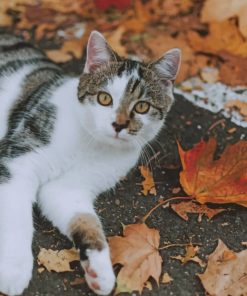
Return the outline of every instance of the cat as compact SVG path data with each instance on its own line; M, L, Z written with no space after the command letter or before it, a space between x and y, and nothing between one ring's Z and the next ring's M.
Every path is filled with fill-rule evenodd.
M173 92L173 83L179 70L181 54L179 49L171 49L156 61L147 63L121 58L110 46L99 32L93 31L88 40L85 64L80 77L67 76L60 67L48 59L42 51L18 37L6 34L0 35L0 292L10 295L20 295L27 287L32 276L33 260L31 245L33 233L32 210L33 203L37 202L42 212L60 231L71 239L79 253L82 266L88 286L98 295L108 295L115 286L115 278L110 258L109 249L102 225L94 209L93 202L99 194L114 187L118 181L134 167L138 160L143 146L156 137L163 125L166 115L174 101Z

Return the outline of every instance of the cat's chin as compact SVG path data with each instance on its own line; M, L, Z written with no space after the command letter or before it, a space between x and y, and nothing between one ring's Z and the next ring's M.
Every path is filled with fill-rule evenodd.
M133 141L128 137L119 136L107 135L104 140L105 143L110 145L111 146L120 147L124 148L124 147L128 148L133 147L135 146L134 141Z

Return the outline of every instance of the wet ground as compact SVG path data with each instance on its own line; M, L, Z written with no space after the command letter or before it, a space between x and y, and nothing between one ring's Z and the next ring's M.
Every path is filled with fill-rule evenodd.
M167 119L166 125L156 142L152 144L154 151L149 151L151 161L149 163L152 168L157 189L157 196L140 196L142 178L137 168L132 170L126 179L118 185L116 190L101 195L98 200L96 206L103 223L105 231L108 236L121 234L121 223L127 224L134 223L148 212L157 202L159 198L166 199L173 196L172 189L179 187L179 173L181 166L177 150L176 139L180 141L184 149L190 148L202 138L216 137L219 144L218 153L224 148L226 144L235 142L242 138L246 139L246 130L236 126L236 131L232 133L227 132L235 125L219 114L213 114L208 111L195 107L181 97L176 97L176 101ZM206 260L208 256L215 248L220 237L234 252L244 249L240 242L247 241L247 212L245 208L233 205L226 205L227 211L220 214L210 221L204 217L201 222L197 222L197 216L193 214L188 222L181 219L171 209L159 207L147 220L148 226L159 229L161 236L161 243L186 243L190 242L201 243L199 257ZM32 282L23 295L28 296L48 295L71 296L94 295L84 283L78 286L71 286L71 282L77 277L82 277L82 272L79 267L75 265L75 272L69 273L57 273L45 271L39 275L37 270L38 266L36 260L40 247L56 249L71 248L71 243L56 230L49 222L42 218L37 209L35 209L35 223L36 231L33 246L35 265ZM205 295L204 290L196 274L203 272L203 268L192 262L182 265L179 261L169 258L175 255L184 254L184 248L175 247L162 250L161 254L163 259L163 272L168 272L173 279L171 285L160 284L160 288L154 285L153 291L145 290L143 295L158 295L193 296ZM182 190L179 195L183 195Z

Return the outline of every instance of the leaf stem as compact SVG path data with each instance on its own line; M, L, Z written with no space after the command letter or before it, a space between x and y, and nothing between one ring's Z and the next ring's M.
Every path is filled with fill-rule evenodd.
M193 198L194 197L190 197L186 196L188 197L184 196L186 197L173 197L166 200L164 200L160 202L149 211L145 216L141 218L141 222L144 223L145 223L145 222L150 215L158 208L162 205L163 205L173 200L192 200Z
M166 248L175 247L182 247L192 245L203 245L200 243L175 243L173 244L169 244L159 248L159 250L168 249Z

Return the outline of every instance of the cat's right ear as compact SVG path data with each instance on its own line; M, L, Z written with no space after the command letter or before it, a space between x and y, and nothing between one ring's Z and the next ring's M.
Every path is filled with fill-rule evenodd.
M160 79L165 81L168 80L174 82L179 71L181 62L181 50L177 48L175 48L168 51L159 59L151 64L151 66L156 72L160 78Z
M114 52L108 44L102 34L101 34L97 31L92 31L89 38L87 46L87 56L85 65L83 73L92 73L103 65L109 63L107 62L111 61L117 60L116 54Z

